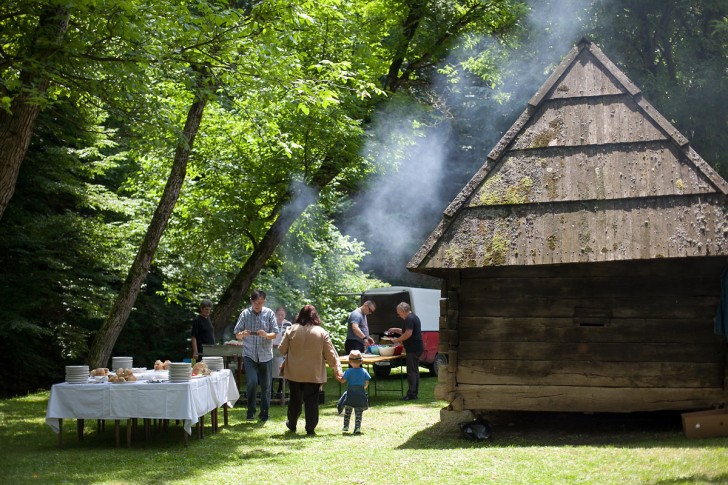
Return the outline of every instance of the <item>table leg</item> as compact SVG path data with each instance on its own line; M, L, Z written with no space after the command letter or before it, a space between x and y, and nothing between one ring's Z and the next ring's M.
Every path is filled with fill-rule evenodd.
M243 363L243 358L238 356L237 361L237 376L238 390L241 390L243 387Z
M184 428L185 427L182 427L183 439L184 447L187 448L189 444L189 436Z
M212 432L215 433L218 431L218 409L216 408L212 410L211 414L211 418Z
M203 415L204 416L200 416L198 423L199 427L199 437L200 439L204 439L204 424L205 416Z
M60 448L62 447L63 427L63 419L58 418L58 423L59 427L58 438L58 447Z
M374 397L377 397L377 382L379 378L379 377L376 376L376 371L375 373L374 368L375 364L371 364L371 372L372 380L374 384Z
M407 372L402 372L401 365L399 369L400 371L400 391L402 396L404 396L404 374Z
M224 422L224 426L228 427L228 406L226 402L223 406L223 412Z
M115 434L116 448L120 448L120 420L116 419L118 420L115 420Z
M127 448L131 448L131 442L133 425L136 421L135 422L135 418L129 418L127 421Z
M143 422L145 438L145 441L149 441L151 432L152 420L148 418L144 418Z

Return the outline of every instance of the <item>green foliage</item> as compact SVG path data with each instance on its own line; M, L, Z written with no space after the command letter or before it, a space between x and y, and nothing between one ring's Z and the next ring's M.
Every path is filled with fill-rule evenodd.
M728 179L728 140L724 135L728 120L728 79L725 74L728 69L728 30L725 26L728 18L728 4L720 1L706 0L688 2L675 0L666 2L633 0L618 0L614 5L595 8L595 39L644 92L645 97L685 135L699 154L724 177Z
M330 333L337 348L343 349L346 328L340 324L358 304L357 294L368 288L387 285L377 279L361 272L358 265L366 254L363 244L341 234L323 210L313 208L304 213L293 226L286 239L279 249L278 256L260 276L257 282L259 286L271 289L270 293L276 305L285 305L292 319L304 304L315 305L325 327Z
M118 274L133 247L123 225L106 223L123 220L131 205L128 201L117 197L102 185L105 170L115 166L117 156L108 134L76 108L58 103L54 110L42 115L35 142L31 146L18 182L14 199L0 224L0 288L2 296L0 307L0 328L2 351L13 370L30 376L25 383L7 379L0 392L5 395L46 385L62 374L61 362L77 362L85 352L87 339L108 306ZM93 130L83 131L78 128L85 125Z

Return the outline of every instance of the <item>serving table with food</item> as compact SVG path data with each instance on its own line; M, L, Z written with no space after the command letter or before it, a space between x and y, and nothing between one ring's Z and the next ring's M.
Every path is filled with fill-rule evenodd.
M233 407L240 395L230 369L209 370L203 363L196 364L195 373L190 363L170 363L169 369L148 370L143 368L122 369L106 374L109 369L95 369L83 377L80 370L66 370L66 381L52 386L46 414L46 424L59 435L58 445L62 446L62 427L64 419L78 419L79 440L83 438L83 421L87 419L102 420L115 420L118 447L119 443L119 422L127 419L127 445L130 445L132 420L145 419L145 424L152 420L178 420L183 422L185 447L192 432L193 425L197 425L201 438L206 413L211 413L212 429L214 433L217 429L217 409L222 407L224 412L224 424L227 425L227 409ZM77 372L76 377L68 372Z
M362 365L370 368L378 363L386 363L392 365L401 365L405 360L406 355L402 352L401 345L399 349L394 346L382 345L368 346L368 352L362 354ZM378 383L379 378L375 374L372 370L371 374L375 397L378 392L398 392L404 396L404 380L403 373L400 373L399 383L400 383L399 389L379 388ZM349 363L348 355L339 356L342 365Z

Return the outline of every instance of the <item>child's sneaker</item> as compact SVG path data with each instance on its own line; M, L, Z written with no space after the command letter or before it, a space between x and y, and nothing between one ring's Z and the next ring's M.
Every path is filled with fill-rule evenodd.
M360 428L355 428L353 432L353 434L357 435L360 434L361 434L361 432Z
M349 427L347 426L343 426L342 431L343 432L347 432L349 431Z

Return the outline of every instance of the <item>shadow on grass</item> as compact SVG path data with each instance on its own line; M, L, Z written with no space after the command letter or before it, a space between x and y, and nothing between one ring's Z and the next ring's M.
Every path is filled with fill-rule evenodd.
M178 480L205 481L205 474L220 469L239 466L244 463L258 463L262 466L306 446L311 438L303 434L286 433L283 426L285 407L271 408L273 423L245 422L245 407L239 405L230 411L230 425L223 427L221 412L219 432L213 434L207 419L204 438L200 439L193 433L188 447L184 447L184 428L172 420L166 429L153 428L147 437L140 424L128 449L126 445L126 421L120 428L121 447L117 448L113 421L106 421L105 430L97 430L96 420L86 420L82 442L77 437L75 420L63 421L63 446L59 449L57 436L45 423L48 392L24 398L0 401L0 452L5 462L12 464L2 472L9 483L96 483L100 482L121 483L165 483Z
M492 438L486 441L476 442L464 437L455 422L439 422L417 433L399 448L406 449L442 449L484 447L585 446L624 447L644 448L655 447L688 448L724 447L728 445L728 438L687 439L683 434L680 412L665 412L615 413L596 413L592 414L557 412L503 412L491 413L484 416L492 425Z
M724 473L716 477L710 477L705 475L699 474L679 477L674 479L660 480L653 482L656 485L675 485L689 483L712 484L723 484L728 483L728 473Z

